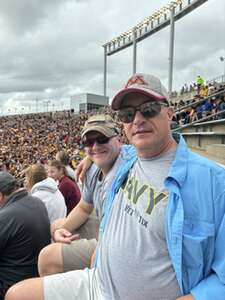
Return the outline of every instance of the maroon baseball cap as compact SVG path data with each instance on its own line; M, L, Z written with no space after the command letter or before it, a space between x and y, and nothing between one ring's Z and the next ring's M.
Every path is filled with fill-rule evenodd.
M111 106L113 110L117 110L120 109L122 102L123 98L127 95L136 92L144 94L151 97L154 100L167 102L169 98L168 94L166 89L158 78L152 75L148 74L138 73L139 74L134 74L128 81L123 89L120 90L114 97L112 101Z

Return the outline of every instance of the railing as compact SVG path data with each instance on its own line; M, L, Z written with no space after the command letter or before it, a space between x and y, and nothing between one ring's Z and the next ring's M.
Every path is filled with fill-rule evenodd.
M206 97L195 102L192 102L175 110L175 113L176 115L180 113L184 110L188 108L194 106L192 105L197 105L202 103L207 100L213 98L211 97L216 97L224 93L225 93L225 88L224 90L214 93ZM186 100L188 101L192 101L194 99L188 99L190 100Z
M189 98L187 97L191 95L189 94L196 94L197 91L195 90L190 90L192 91L188 91L181 94L181 92L174 91L172 94L172 95L171 99L174 103L177 99L179 101L180 99ZM207 79L206 81L206 85L211 84L216 84L220 85L221 84L225 84L225 74L224 74L211 79ZM173 94L173 93L175 93L175 97ZM185 101L189 101L187 100L185 99Z
M221 84L225 83L225 74L222 75L217 77L206 81L206 84L212 83L216 83Z
M181 126L172 130L172 132L180 131L184 129L185 128L191 127L193 125L198 123L198 124L211 119L212 118L216 117L224 113L225 113L225 110L221 110L223 111L220 111L216 113L210 115L202 118L198 120L192 122ZM220 119L223 120L225 119Z

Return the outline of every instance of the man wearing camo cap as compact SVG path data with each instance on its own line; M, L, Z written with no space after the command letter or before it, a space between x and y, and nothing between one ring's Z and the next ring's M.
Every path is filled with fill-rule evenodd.
M117 125L109 115L96 115L89 118L85 124L81 134L82 142L88 156L94 163L87 172L82 186L81 195L81 199L78 205L73 209L69 215L64 221L60 221L58 226L57 221L53 225L54 229L53 238L56 243L50 245L43 249L39 256L39 272L40 276L83 269L90 266L91 257L97 245L98 231L98 225L101 221L104 213L104 202L107 193L110 188L117 170L123 162L119 132ZM73 241L74 236L71 232L80 234L80 239ZM98 223L93 215L93 209L95 209Z

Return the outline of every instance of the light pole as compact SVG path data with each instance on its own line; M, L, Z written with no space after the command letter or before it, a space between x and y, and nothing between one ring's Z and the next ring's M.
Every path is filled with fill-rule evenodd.
M224 82L225 80L225 57L221 56L220 59L220 61L224 63L224 68L222 78L222 82Z
M45 103L46 108L46 112L50 111L49 110L49 104L51 103L48 99L47 101L43 101L44 105Z
M35 99L36 103L36 113L38 113L38 103L39 99Z

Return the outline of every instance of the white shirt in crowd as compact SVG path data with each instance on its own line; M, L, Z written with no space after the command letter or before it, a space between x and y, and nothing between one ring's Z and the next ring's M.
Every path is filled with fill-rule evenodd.
M38 197L39 199L43 201L47 209L49 218L51 223L55 220L59 218L63 218L66 217L66 213L67 211L64 198L62 194L59 190L57 184L54 179L48 177L44 180L37 183L32 187L31 192L32 196Z

